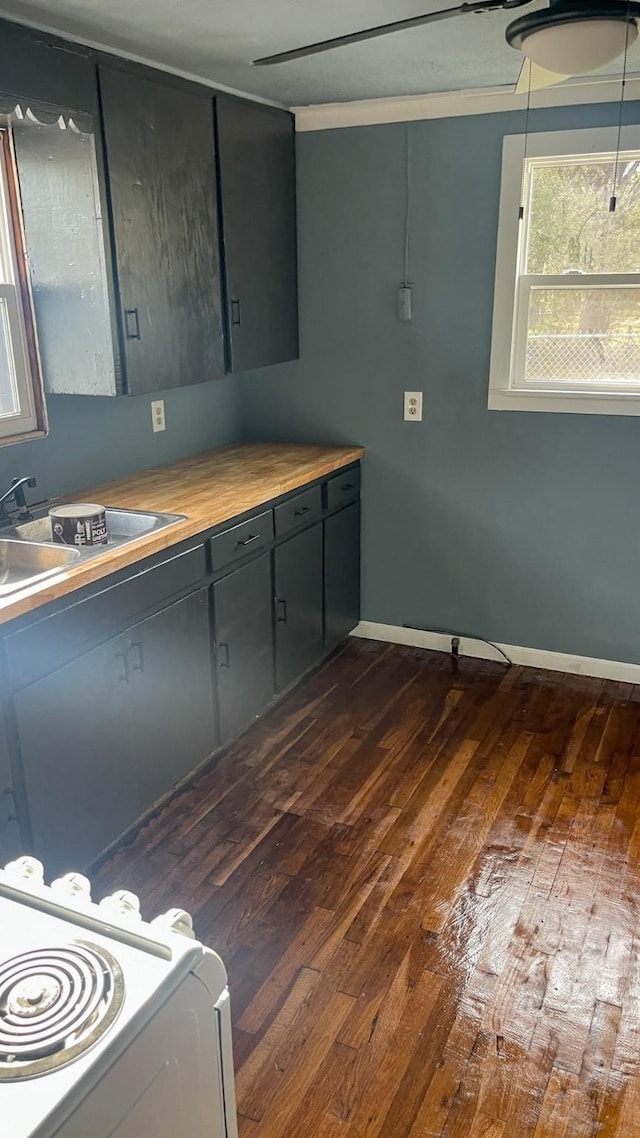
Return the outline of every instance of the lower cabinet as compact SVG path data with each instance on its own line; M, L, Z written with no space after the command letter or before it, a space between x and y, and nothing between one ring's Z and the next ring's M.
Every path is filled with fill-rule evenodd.
M21 842L16 811L16 805L10 761L5 731L0 711L0 867L21 852Z
M0 864L26 848L30 829L33 852L46 863L48 875L87 867L165 795L223 745L238 737L272 701L339 644L358 623L360 582L358 473L351 470L309 487L209 538L207 563L204 543L149 567L45 618L8 630L1 648L8 687L3 706L12 730L5 731L0 713ZM20 821L16 822L12 775L16 775ZM132 624L144 608L153 614ZM168 598L187 593L171 604Z
M217 743L215 724L208 589L204 588L131 628L126 634L133 741L138 789L138 813L145 811L216 749Z
M265 553L242 568L237 569L213 585L216 644L215 657L216 661L220 741L225 744L235 737L263 711L274 694L271 559L270 553Z
M324 587L325 609L325 649L329 651L338 646L356 626L360 618L360 503L356 502L326 519L324 525Z
M122 636L96 648L65 667L16 694L15 707L26 790L35 854L46 863L48 875L84 867L134 821L139 811L133 755L127 676L126 642Z
M176 782L216 749L210 643L208 589L203 589L170 606L15 695L15 711L35 854L46 862L48 874L85 867Z
M280 692L320 659L323 652L323 541L322 524L319 523L284 542L274 550L276 691Z

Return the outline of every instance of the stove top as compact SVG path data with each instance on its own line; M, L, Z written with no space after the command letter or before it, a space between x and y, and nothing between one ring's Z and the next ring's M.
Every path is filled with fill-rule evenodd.
M96 903L91 900L89 880L73 872L45 886L42 865L27 856L0 869L0 1120L0 1133L22 1138L37 1134L89 1080L99 1080L112 1064L113 1056L131 1041L192 969L207 957L212 989L222 992L226 987L226 974L219 958L194 940L190 916L181 910L172 910L149 923L142 920L138 899L124 889ZM2 1127L10 1119L9 1131Z
M119 965L113 956L103 948L77 941L66 945L34 949L0 962L0 1081L37 1076L74 1060L108 1031L120 1012L124 999L124 978Z

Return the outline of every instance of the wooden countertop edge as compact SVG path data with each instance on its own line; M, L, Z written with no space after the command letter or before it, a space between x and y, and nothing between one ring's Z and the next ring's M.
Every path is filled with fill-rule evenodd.
M0 601L0 625L37 610L91 584L98 582L157 553L170 548L294 490L360 460L366 454L363 447L327 447L309 446L309 452L326 449L326 458L314 459L312 467L303 464L296 470L296 458L291 459L292 471L286 477L263 482L261 487L243 492L237 487L233 505L189 515L188 505L167 504L161 512L187 513L186 520L141 538L95 559ZM172 472L196 462L223 460L234 452L259 453L264 444L233 445L160 467L144 470L124 479L82 492L82 498L77 494L74 500L97 500L107 506L131 509L160 509L157 505L152 506L144 501L144 485L140 490L141 498L137 505L131 503L131 493L135 497L135 484L145 476L165 471L168 481L172 481ZM299 452L305 449L302 445L294 445L291 449ZM123 491L129 482L134 490ZM283 452L288 444L281 444ZM109 490L110 485L120 489Z

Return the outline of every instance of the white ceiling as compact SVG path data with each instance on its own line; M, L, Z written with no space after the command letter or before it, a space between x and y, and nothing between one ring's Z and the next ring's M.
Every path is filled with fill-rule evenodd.
M519 72L522 57L505 43L504 30L517 11L467 15L290 63L266 68L251 68L250 61L257 56L271 54L322 39L448 6L447 0L180 0L45 0L0 0L0 13L116 50L127 52L213 82L288 105L298 105L375 97L426 93L513 84ZM640 45L634 47L629 70L640 71ZM545 6L545 0L535 0L526 11Z

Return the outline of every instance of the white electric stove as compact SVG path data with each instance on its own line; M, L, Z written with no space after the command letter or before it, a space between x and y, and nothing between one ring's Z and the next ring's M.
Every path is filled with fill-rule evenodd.
M190 916L175 909L149 924L142 921L136 896L123 890L95 905L90 898L90 882L79 874L69 874L46 887L40 862L24 857L0 869L0 1138L177 1138L237 1138L228 988L225 970L220 957L194 940Z

